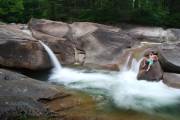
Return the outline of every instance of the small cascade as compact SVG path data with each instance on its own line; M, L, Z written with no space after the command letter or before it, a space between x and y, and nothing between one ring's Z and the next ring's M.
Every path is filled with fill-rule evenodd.
M121 70L122 71L127 71L128 69L128 64L131 56L131 52L129 56L128 56L126 61L124 65Z
M143 58L138 61L134 58L132 60L131 67L130 71L132 71L136 73L138 73L139 69L140 63L141 62Z
M32 36L32 32L28 29L26 30L22 30L23 32L29 34L31 36Z
M55 67L58 71L62 69L62 68L58 60L54 54L48 46L43 43L43 42L39 40L39 42L43 45L49 56L54 67L54 69Z

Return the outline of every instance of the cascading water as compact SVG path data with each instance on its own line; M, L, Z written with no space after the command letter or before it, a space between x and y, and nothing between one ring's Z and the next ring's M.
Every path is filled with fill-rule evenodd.
M39 41L43 46L47 52L49 56L54 67L55 68L56 68L59 72L62 68L59 62L54 54L47 45L46 45L41 41L39 39Z
M125 64L123 71L117 72L106 72L98 70L91 70L89 71L85 70L81 70L66 68L61 69L57 60L53 53L48 51L51 50L41 42L45 47L49 55L52 56L51 58L56 68L60 69L54 69L49 79L49 82L54 82L58 84L62 84L66 86L66 88L75 89L81 90L88 93L99 95L104 98L107 98L115 107L115 108L128 110L129 109L148 113L153 114L164 115L162 116L169 115L173 115L171 116L179 115L180 109L179 111L180 99L180 90L178 89L171 88L162 83L162 81L158 82L139 81L136 78L140 62L133 59L131 64L131 68L129 69L126 68L128 64ZM102 105L110 103L102 101ZM106 109L99 105L97 106L103 109ZM130 56L129 56L126 62L128 63ZM180 116L177 117L180 118Z

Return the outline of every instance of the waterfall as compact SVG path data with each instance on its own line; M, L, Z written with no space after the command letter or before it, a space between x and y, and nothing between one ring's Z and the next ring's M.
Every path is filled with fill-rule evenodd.
M62 68L58 60L54 54L48 46L43 43L43 42L39 40L39 41L43 46L47 52L49 56L54 67L55 68L59 71L59 70L63 69Z
M128 69L128 64L131 56L131 52L130 54L127 58L125 63L121 70L122 71L127 71Z
M28 29L29 30L22 30L22 32L23 32L31 36L32 36L32 32Z

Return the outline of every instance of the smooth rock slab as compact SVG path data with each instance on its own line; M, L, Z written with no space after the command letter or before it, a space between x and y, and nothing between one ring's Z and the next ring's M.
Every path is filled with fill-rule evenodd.
M173 73L169 73L165 72L163 76L163 82L167 85L174 88L179 88L180 90L180 74Z
M41 116L46 115L46 111L47 112L45 108L41 105L42 104L33 99L28 97L20 96L0 96L0 119L3 120L11 120L20 118L22 116Z
M159 62L160 61L155 61L153 65L151 67L148 72L146 72L148 65L146 65L143 69L144 62L143 64L143 59L140 64L139 71L137 77L138 80L142 80L153 81L157 81L161 80L163 75L163 71Z

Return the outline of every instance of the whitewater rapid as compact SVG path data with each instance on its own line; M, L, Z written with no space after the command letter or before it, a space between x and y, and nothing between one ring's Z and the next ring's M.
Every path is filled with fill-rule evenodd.
M84 69L80 70L71 68L65 68L60 66L62 65L58 64L55 64L56 60L57 60L55 56L51 58L55 65L51 75L49 79L49 82L57 83L58 84L62 84L68 88L82 90L82 91L95 94L100 95L107 98L113 102L117 108L122 109L131 109L136 111L140 111L153 114L158 111L162 111L166 107L180 105L180 91L179 89L171 88L165 85L162 81L158 82L149 82L144 80L138 81L136 78L138 72L139 66L141 60L137 61L133 59L129 68L128 65L129 61L130 63L130 58L131 54L130 54L123 68L120 72L110 72L98 70L91 69L91 70ZM172 110L178 110L173 108L172 108Z

